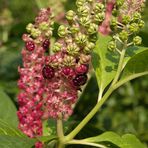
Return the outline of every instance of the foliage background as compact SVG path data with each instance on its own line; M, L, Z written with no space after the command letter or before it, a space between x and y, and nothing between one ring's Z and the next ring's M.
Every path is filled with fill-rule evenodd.
M79 138L83 137L93 136L108 130L114 131L120 134L131 133L135 134L141 141L148 144L148 86L148 76L146 76L141 78L134 80L128 83L113 93L111 97L102 108L98 113L89 123L78 135ZM19 77L17 70L17 67L22 64L21 61L21 50L24 44L21 39L22 34L25 32L25 27L29 22L33 22L34 18L36 15L40 6L39 0L32 0L28 1L18 0L0 0L0 87L10 98L15 106L17 107L17 96L18 90L17 85L17 81ZM97 99L98 89L95 77L93 73L91 78L75 108L73 116L69 120L72 126L70 127L72 128L82 120L95 104ZM148 33L148 1L143 17L146 24L144 29L140 33L143 39L143 45L148 47L148 41L147 43ZM61 11L64 10L75 9L74 0L64 0L62 3ZM57 6L61 1L55 3L55 0L43 0L42 5L46 7L50 4L50 7L54 8L55 13L59 13L56 8L58 8ZM6 104L8 106L0 107L0 112L3 113L5 109L9 109L8 104ZM0 105L5 104L1 100ZM0 118L4 118L2 114L0 114ZM0 94L0 99L2 96Z

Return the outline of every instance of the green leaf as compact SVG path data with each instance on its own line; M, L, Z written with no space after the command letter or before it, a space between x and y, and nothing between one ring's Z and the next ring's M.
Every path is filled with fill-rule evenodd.
M120 148L145 148L145 146L139 141L135 135L130 134L126 134L122 136L122 147Z
M120 86L128 81L129 81L138 77L143 76L148 74L148 50L146 50L144 51L139 53L135 55L129 60L124 69L120 80L117 84L117 86Z
M122 142L122 140L120 136L113 132L106 132L98 136L90 138L85 139L85 141L93 143L106 142L110 142L118 146L121 146Z
M10 98L4 93L2 89L0 89L0 119L2 119L8 123L14 126L15 127L17 127L18 123L17 116L16 114L17 110Z
M0 135L0 148L30 148L35 145L36 140L28 138L20 137L14 137L6 135Z
M113 147L126 148L144 148L144 146L137 138L137 137L131 134L126 134L121 137L117 134L113 132L106 132L98 136L89 138L82 140L85 142L96 143L98 143L108 146L109 148L112 143L115 146Z
M103 36L100 34L97 42L96 47L94 50L92 59L92 63L94 68L98 83L101 92L102 91L103 91L112 80L114 78L116 71L116 69L118 61L118 55L113 52L110 52L107 48L108 43L112 38L109 36Z
M16 128L13 127L2 120L0 118L0 135L6 135L13 136L26 137L23 133Z
M22 132L17 129L6 123L0 119L0 148L30 148L34 145L37 140L28 138L27 136L22 133Z
M127 63L131 58L132 57L135 55L140 53L146 50L148 50L148 47L132 46L128 48L126 52L126 56L127 55L124 60L124 64L126 65Z
M52 135L50 136L46 136L38 137L38 141L39 140L43 142L49 142L53 140L57 139L57 136Z

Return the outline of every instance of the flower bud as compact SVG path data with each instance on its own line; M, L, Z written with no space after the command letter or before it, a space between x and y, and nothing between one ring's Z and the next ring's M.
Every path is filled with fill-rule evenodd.
M139 36L137 36L133 38L133 41L134 45L140 45L142 42L142 38Z
M59 26L58 31L58 35L61 37L65 37L67 33L67 27L64 26L64 25L60 25L62 26Z
M110 41L108 44L108 49L111 51L115 51L116 47L116 45L115 41Z
M26 28L27 32L30 33L31 31L34 27L35 26L31 23L29 23Z
M53 30L52 28L48 28L48 29L45 33L46 38L47 37L51 37L53 33L52 29Z
M74 11L70 10L66 13L66 17L68 21L72 21L74 19L75 13Z
M79 15L84 17L88 16L89 12L89 8L85 6L82 6L78 8L78 13Z
M67 46L67 50L68 54L73 55L77 55L78 54L80 49L79 48L75 43L72 43Z
M43 22L39 24L39 29L43 31L47 31L49 27L49 24L47 22Z
M127 31L123 30L119 33L119 37L122 41L126 41L128 39L128 35L129 36Z
M68 67L73 66L76 64L75 59L73 56L66 55L63 60L63 65L66 66L70 66Z
M88 29L88 33L91 34L93 34L97 32L98 30L98 25L94 24L96 23L91 23Z
M99 13L95 14L95 16L94 20L99 23L103 22L103 21L105 18L105 13L103 12L101 13Z
M57 52L61 50L62 46L63 45L58 42L56 42L53 47L53 52Z
M86 35L81 33L78 33L75 38L77 44L84 45L86 43L87 39Z
M94 7L95 12L99 13L103 11L104 11L104 5L101 3L96 3L95 8Z
M86 54L90 53L95 47L95 44L92 42L87 42L85 48L83 50Z
M31 31L31 36L34 38L36 38L40 36L41 35L41 31L38 29L33 28Z
M83 17L81 18L80 19L80 24L85 27L89 27L91 22L90 17Z

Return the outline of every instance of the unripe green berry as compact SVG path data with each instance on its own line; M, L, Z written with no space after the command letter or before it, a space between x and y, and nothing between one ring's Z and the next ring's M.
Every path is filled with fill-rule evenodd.
M31 31L31 36L34 38L36 38L40 36L41 35L41 31L38 29L33 28Z
M135 33L139 31L139 27L137 23L133 23L129 25L129 28L130 32Z
M116 4L119 8L120 7L124 4L124 0L116 0Z
M86 6L82 6L78 8L78 13L79 15L84 17L88 16L89 12L89 8Z
M58 35L61 37L65 37L67 34L67 27L63 25L61 25L60 27L59 25L58 31Z
M74 25L71 25L73 26L69 28L70 32L73 34L77 33L77 31L78 33L80 28L78 26Z
M89 27L89 26L91 22L90 17L84 17L80 18L80 24L85 27Z
M53 52L57 52L61 50L62 46L62 44L58 42L56 42L53 47Z
M94 20L99 23L102 23L105 18L105 13L103 12L101 13L99 13L95 14Z
M88 54L95 48L95 44L92 42L87 42L86 45L83 50L84 52L84 53Z
M78 33L75 38L76 43L82 45L84 45L86 43L87 39L86 35L81 33Z
M72 56L66 55L63 60L63 65L66 66L74 66L76 63L75 58Z
M29 23L26 28L27 32L30 33L33 28L34 30L34 25L31 23Z
M93 34L97 32L98 30L98 25L94 24L96 23L91 23L88 29L88 33L91 34Z
M94 43L98 40L98 33L94 33L96 34L92 34L89 38L90 41Z
M137 36L133 38L133 41L134 45L140 45L142 42L142 38L139 36Z
M135 12L133 16L133 21L136 21L141 19L141 14L139 12Z
M128 38L128 32L124 30L123 30L119 33L119 37L122 41L126 41Z
M118 22L116 17L113 17L111 20L110 26L112 27L110 28L116 28L117 26L117 24Z
M43 31L47 31L49 27L49 24L47 22L43 22L39 24L39 29Z
M122 18L122 23L126 25L127 24L129 23L131 19L130 16L126 15L123 15Z
M73 20L75 16L75 12L71 10L70 10L66 13L66 17L68 21L72 21Z
M115 41L110 41L108 44L108 49L111 51L115 51L116 47L116 45Z
M95 12L99 13L103 11L104 11L104 5L101 3L96 3L95 8L94 7Z
M73 55L77 55L78 54L80 49L77 45L78 44L72 43L67 46L67 50L68 54Z
M76 6L79 7L83 6L86 1L87 0L76 0Z
M138 23L139 28L143 28L145 26L145 22L142 20L141 19Z

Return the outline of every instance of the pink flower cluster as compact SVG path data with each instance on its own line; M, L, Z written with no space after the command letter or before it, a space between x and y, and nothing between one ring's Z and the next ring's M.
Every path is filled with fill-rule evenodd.
M50 118L54 118L56 119L62 117L62 119L67 119L72 113L73 109L73 105L75 104L78 97L78 91L82 85L86 83L87 79L88 65L86 64L77 64L77 60L74 61L77 66L64 66L62 63L69 59L67 53L60 51L52 55L47 55L46 52L49 48L50 44L49 38L51 37L46 35L46 32L51 31L51 23L52 25L51 17L51 13L49 9L42 9L36 18L34 26L33 24L29 34L24 34L23 39L25 43L24 49L22 50L23 66L21 69L19 66L18 70L20 74L20 78L18 84L20 91L18 98L19 109L17 113L19 120L19 129L23 131L27 135L32 138L34 137L41 136L43 133L42 124L43 120ZM42 30L41 24L48 25L48 30ZM42 148L42 143L36 143L36 148ZM84 55L83 60L87 59ZM35 35L35 37L32 37L32 34Z

